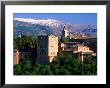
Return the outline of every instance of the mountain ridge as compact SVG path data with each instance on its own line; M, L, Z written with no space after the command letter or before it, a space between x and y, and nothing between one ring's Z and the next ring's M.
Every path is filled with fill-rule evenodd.
M37 35L52 34L56 35L60 37L61 35L61 33L63 29L64 25L66 25L69 31L72 32L82 33L89 37L97 36L97 30L95 25L91 25L91 26L88 30L88 25L84 25L76 24L65 23L61 21L53 19L39 19L39 20L28 18L14 18L14 36L18 36L20 34L24 34L28 35L26 34L37 36Z

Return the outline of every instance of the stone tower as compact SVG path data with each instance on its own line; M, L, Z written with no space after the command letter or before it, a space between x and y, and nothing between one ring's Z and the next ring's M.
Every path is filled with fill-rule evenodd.
M43 36L38 36L37 52L37 58L36 63L39 64L50 64L48 63L53 61L53 58L54 60L56 55L57 57L58 49L58 37L57 37L53 35L46 36L42 35Z

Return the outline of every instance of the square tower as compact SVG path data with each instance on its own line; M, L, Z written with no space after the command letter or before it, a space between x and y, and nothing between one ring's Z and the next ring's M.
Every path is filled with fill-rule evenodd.
M38 36L37 52L37 58L36 63L39 64L50 64L48 63L53 61L53 58L54 60L56 55L57 57L58 49L58 37L57 37L53 35L48 36L42 35L40 36Z

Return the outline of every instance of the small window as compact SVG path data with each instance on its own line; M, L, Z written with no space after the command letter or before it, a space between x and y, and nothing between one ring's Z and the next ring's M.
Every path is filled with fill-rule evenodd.
M44 53L46 56L46 51Z
M52 45L51 47L53 47Z
M42 55L42 52L40 50L40 55Z
M52 53L55 55L55 52Z
M25 53L25 58L27 58L27 55Z

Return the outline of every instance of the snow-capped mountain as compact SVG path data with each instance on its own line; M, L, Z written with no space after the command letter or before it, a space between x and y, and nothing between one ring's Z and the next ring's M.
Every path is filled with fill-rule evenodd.
M45 19L47 20L43 19L37 20L29 18L15 18L13 19L21 22L25 22L33 24L38 24L48 26L53 26L58 27L63 24L65 23L62 22L57 20L49 19Z
M89 28L85 28L82 32L83 33L87 36L92 37L96 36L95 37L97 36L97 29L95 28L87 27Z
M61 33L63 29L64 25L66 25L69 31L72 32L77 32L85 34L88 36L90 35L91 37L93 33L93 37L95 32L96 34L97 30L96 31L92 31L93 30L95 29L93 27L90 32L89 28L88 30L88 25L73 24L65 23L61 21L52 19L42 19L38 20L29 18L14 18L14 36L18 36L20 34L32 35L36 36L39 35L43 34L41 35L53 34L59 36L61 36ZM96 27L95 28L96 30Z

